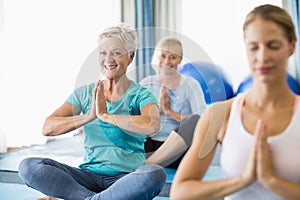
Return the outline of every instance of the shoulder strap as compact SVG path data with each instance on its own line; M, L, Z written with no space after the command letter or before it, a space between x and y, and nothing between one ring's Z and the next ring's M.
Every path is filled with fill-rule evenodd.
M293 108L293 112L295 112L298 106L300 98L300 96L296 95L295 98L294 107Z

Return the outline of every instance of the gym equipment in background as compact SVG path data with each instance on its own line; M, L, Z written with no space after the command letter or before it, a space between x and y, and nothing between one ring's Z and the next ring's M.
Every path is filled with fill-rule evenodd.
M225 100L230 98L234 96L234 93L232 85L228 78L220 67L214 64L209 62L199 61L187 63L180 67L179 66L178 73L185 75L190 76L196 79L200 84L204 94L206 103L208 105L217 101Z
M247 92L252 86L253 82L253 79L251 75L248 75L240 84L238 87L237 92L236 90L236 95L243 92ZM286 78L289 88L296 94L300 95L300 86L295 78L287 72L286 74Z

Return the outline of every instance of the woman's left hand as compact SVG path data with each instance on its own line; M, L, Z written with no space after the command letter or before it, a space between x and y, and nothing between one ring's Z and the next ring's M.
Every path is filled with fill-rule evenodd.
M259 182L264 185L264 184L268 184L270 180L274 177L273 164L272 165L271 153L269 145L267 141L268 136L265 130L265 124L261 121L262 122L258 122L260 127L256 140L257 140L257 151L256 160L257 158L256 165L256 174L258 182Z
M104 88L103 81L101 81L99 80L97 84L96 95L96 114L98 118L104 121L104 116L107 115L106 99L104 93Z

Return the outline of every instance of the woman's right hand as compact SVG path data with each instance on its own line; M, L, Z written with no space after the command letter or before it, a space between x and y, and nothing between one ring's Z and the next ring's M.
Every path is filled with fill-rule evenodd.
M245 169L241 176L241 179L244 186L245 187L249 185L256 180L256 143L254 143L254 144L251 151L247 162L246 165Z
M89 111L88 116L90 120L93 120L97 118L96 113L96 106L95 104L96 102L97 88L100 82L101 81L98 81L93 90L92 97L92 101L90 106L90 110Z
M264 124L261 119L259 119L256 124L255 133L254 131L255 140L252 150L250 153L246 167L242 175L242 179L246 185L246 186L250 184L256 180L257 178L256 168L257 164L257 151L259 143L259 137L264 129Z
M96 93L95 98L96 116L98 118L102 120L103 121L105 121L105 116L107 116L106 98L104 94L104 86L103 81L99 81L97 85Z

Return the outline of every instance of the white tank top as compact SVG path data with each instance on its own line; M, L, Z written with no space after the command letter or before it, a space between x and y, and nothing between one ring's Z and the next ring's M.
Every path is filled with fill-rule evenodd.
M234 99L231 110L227 128L221 147L220 162L225 178L235 177L241 174L245 168L249 155L255 140L253 135L248 132L244 127L241 118L240 105L244 98L244 94L240 94ZM268 137L268 141L272 154L273 167L276 175L284 179L295 182L300 183L300 106L298 106L299 97L296 98L294 113L289 125L283 132L275 136ZM273 192L264 188L260 183L255 182L246 188L225 198L227 200L254 200L252 199L261 200L280 200L284 199Z

